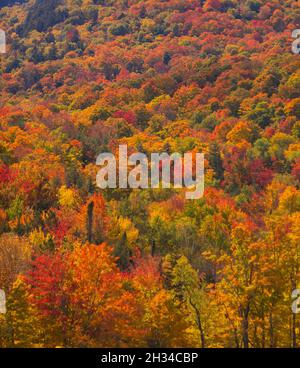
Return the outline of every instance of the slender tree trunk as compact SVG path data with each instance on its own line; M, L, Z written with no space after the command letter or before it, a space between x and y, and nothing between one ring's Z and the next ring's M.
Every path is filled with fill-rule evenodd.
M199 311L197 310L196 314L197 316L197 324L200 332L201 342L201 348L205 348L205 343L206 345L204 331L203 329L201 320Z
M155 240L153 240L151 246L151 255L153 258L156 254L156 245Z
M249 316L250 308L249 303L246 308L243 311L242 329L242 333L243 347L247 349L249 348Z
M201 339L201 347L204 348L205 348L205 343L206 345L204 331L202 325L199 311L197 311L197 321L200 333Z
M93 237L93 216L94 206L94 202L92 201L93 202L89 203L87 211L87 239L89 243L92 243Z
M293 348L297 348L297 342L296 325L296 315L294 312L292 315L292 346Z
M200 334L201 348L205 348L206 344L204 331L201 319L201 316L199 311L195 304L190 300L190 303L194 310L195 310L196 316L196 320L197 324Z
M270 348L274 348L275 347L274 332L273 320L273 316L272 311L269 316L269 327L270 343Z

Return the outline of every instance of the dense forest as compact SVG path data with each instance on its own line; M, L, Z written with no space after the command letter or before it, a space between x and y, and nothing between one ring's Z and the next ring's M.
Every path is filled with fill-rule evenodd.
M0 2L0 28L7 32L7 53L0 56L0 287L6 294L6 314L0 314L0 347L226 347L239 348L300 347L300 317L292 312L292 292L300 286L300 56L292 53L292 31L300 27L300 3L291 0L29 0ZM200 200L186 200L184 190L172 189L98 189L96 183L96 157L102 152L116 152L120 144L127 144L131 152L205 153L205 194Z
M16 4L20 4L25 2L26 1L28 0L1 0L0 3L0 8L2 7L11 6Z

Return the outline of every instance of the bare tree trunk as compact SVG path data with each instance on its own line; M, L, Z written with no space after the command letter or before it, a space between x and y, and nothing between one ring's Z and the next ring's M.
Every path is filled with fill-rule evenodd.
M243 318L242 323L242 333L243 347L247 349L249 348L249 317L250 307L249 302L247 306L245 309L244 309L242 314Z
M274 348L275 343L274 342L274 333L273 318L272 311L269 316L269 327L270 343L270 348Z
M92 201L93 202L89 203L87 211L87 239L89 243L92 243L93 239L93 216L94 206L94 202Z
M156 245L155 240L153 240L151 246L151 255L153 258L156 254Z
M296 324L296 315L294 312L292 315L292 346L293 348L297 348L297 341Z
M196 316L196 320L198 328L200 333L201 343L201 348L205 348L206 343L205 338L204 330L202 325L201 316L199 311L196 305L190 300L190 303L194 310L195 310Z

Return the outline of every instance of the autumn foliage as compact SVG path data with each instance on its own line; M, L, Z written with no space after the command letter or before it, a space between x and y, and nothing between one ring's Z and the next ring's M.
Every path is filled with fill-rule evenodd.
M238 0L167 0L24 1L5 1L0 7L0 28L7 32L8 53L0 56L0 285L7 295L7 314L0 314L0 347L228 347L239 348L300 347L299 315L292 313L292 292L300 287L300 57L291 52L291 32L299 27L300 10L298 1ZM100 190L96 185L96 157L103 152L116 153L120 144L127 144L130 152L140 151L148 155L154 152L203 152L205 156L205 196L199 200L186 200L184 191L175 189L135 190Z

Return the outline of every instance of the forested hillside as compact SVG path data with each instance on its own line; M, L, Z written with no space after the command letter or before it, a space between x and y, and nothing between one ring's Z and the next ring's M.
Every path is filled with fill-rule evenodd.
M7 295L7 314L0 314L0 347L300 347L300 316L292 313L292 292L300 286L300 55L292 53L292 31L300 27L300 6L298 1L264 0L30 0L0 2L0 26L7 34L7 53L0 56L0 285ZM100 190L96 185L96 157L102 152L116 152L120 144L127 144L131 152L205 153L205 194L201 200L186 200L184 191L175 189L131 190L114 189Z
M0 3L0 8L2 7L11 6L16 4L20 4L25 2L26 1L28 0L1 0Z

